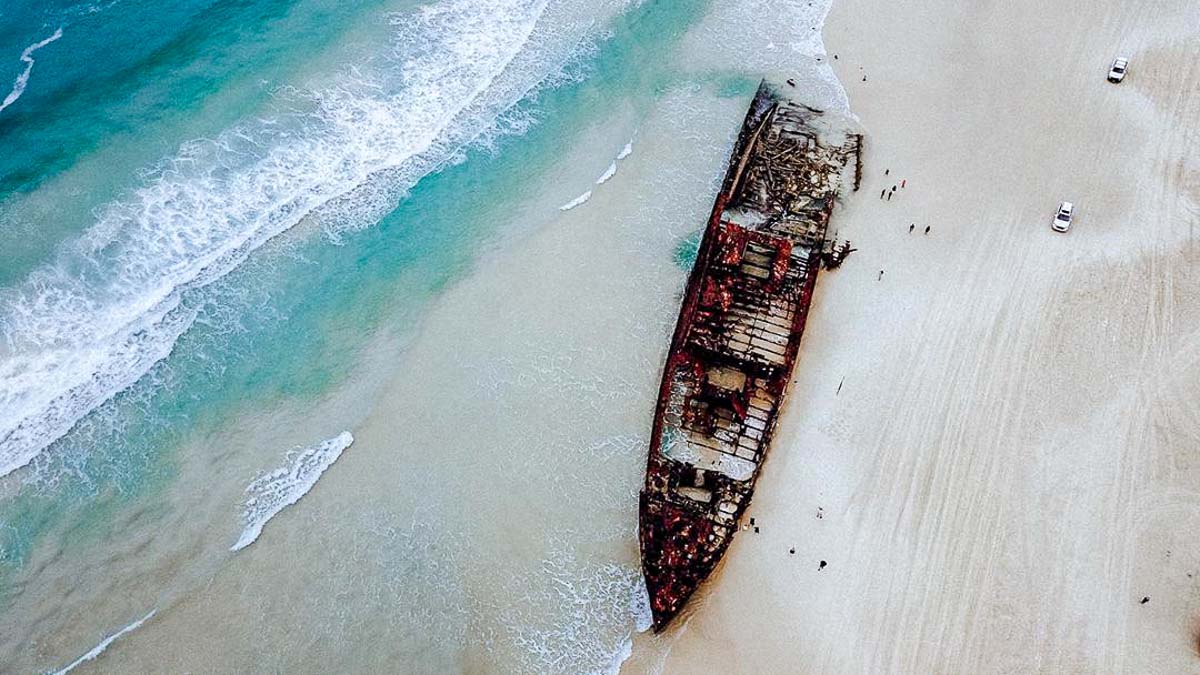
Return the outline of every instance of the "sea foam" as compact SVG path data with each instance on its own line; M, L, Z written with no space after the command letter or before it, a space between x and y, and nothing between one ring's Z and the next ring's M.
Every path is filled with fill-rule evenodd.
M25 48L20 57L20 61L26 64L24 70L18 75L10 92L0 103L0 113L19 99L25 90L34 64L32 53L61 38L63 34L61 26L48 38L32 44Z
M563 205L559 207L561 211L567 211L578 207L587 202L592 196L592 191L589 190Z
M238 541L231 547L230 551L238 551L255 542L267 522L287 507L294 504L310 491L322 474L341 456L342 452L352 444L353 438L349 432L343 432L337 436L310 447L303 448L288 453L288 465L261 476L250 484L245 490L250 496L244 503L244 529Z
M276 117L246 122L213 138L190 142L148 174L140 186L99 209L86 232L16 286L0 291L0 477L20 469L92 411L142 378L192 325L203 302L196 294L241 265L256 249L310 217L366 223L423 176L452 160L463 146L493 127L501 115L560 64L547 65L540 47L525 55L530 35L547 5L544 0L447 0L392 19L396 44L369 69L348 68L336 85L318 91L280 90Z
M147 615L123 628L119 631L105 638L91 650L80 657L70 664L59 670L54 672L54 675L64 675L84 663L95 659L105 652L108 647L115 641L126 634L135 630L141 626L155 615L157 610L151 610Z
M602 185L612 178L617 173L618 167L618 161L622 160L629 156L632 152L632 140L624 146L615 159L609 166L595 181L596 186ZM559 207L560 211L568 211L580 206L589 201L593 194L593 190L588 190L574 199Z
M601 185L613 177L617 171L617 164L614 160L602 175L595 181L596 185Z
M650 607L650 602L644 578L641 574L637 574L637 579L631 588L630 611L633 622L633 631L640 633L650 629L653 623L653 617ZM607 675L619 675L622 665L632 656L633 648L633 632L631 632L619 642L608 663L598 671Z

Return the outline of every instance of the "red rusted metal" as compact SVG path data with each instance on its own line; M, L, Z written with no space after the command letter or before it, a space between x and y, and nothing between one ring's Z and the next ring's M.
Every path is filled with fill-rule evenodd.
M843 147L822 145L808 123L821 113L790 102L764 82L747 115L728 172L709 219L686 290L663 373L639 509L642 562L656 632L665 627L720 562L747 507L764 460L797 355L822 257L827 254L826 229L847 151Z

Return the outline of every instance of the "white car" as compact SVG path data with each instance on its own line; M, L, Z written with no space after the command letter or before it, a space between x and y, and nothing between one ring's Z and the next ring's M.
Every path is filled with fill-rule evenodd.
M1071 202L1064 201L1061 204L1052 222L1052 229L1058 232L1066 233L1069 230L1072 222L1074 206Z
M1127 57L1119 57L1114 60L1107 77L1107 80L1112 83L1120 83L1125 77L1129 61Z

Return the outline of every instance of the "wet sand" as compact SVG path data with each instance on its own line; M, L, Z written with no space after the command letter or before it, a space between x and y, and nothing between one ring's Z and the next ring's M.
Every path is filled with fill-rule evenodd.
M718 573L669 634L643 639L624 672L1193 672L1200 667L1200 544L1190 535L1200 524L1200 331L1200 250L1193 238L1200 216L1200 68L1191 49L1200 35L1200 7L1188 2L887 3L876 0L837 0L824 30L826 48L868 135L864 187L835 212L834 226L860 249L842 269L821 277L786 413L750 512L763 531L741 533ZM1049 221L1061 199L1077 203L1076 225L1067 236L1050 231ZM1119 52L1133 58L1125 84L1105 83L1106 67ZM878 197L904 180L892 200Z
M361 421L352 426L355 442L304 499L271 521L255 544L238 553L197 591L172 603L96 662L108 672L224 672L290 669L306 672L589 672L621 661L636 626L639 595L636 507L659 373L686 271L673 260L677 244L704 224L743 105L741 98L715 99L707 88L681 86L664 95L646 117L616 107L605 121L578 133L553 176L529 185L506 233L463 279L437 299L408 344L385 344L371 354L359 382L383 376ZM632 136L632 151L603 185L595 184ZM227 549L240 529L231 515L218 543ZM565 213L557 208L589 188L591 200ZM691 115L693 127L684 135L669 133L683 115Z

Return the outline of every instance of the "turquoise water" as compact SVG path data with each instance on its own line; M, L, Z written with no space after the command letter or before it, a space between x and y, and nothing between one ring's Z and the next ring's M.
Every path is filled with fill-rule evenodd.
M171 509L166 492L179 491L180 451L219 433L232 419L285 402L302 406L345 384L375 335L414 332L431 302L509 234L500 215L521 207L528 185L546 174L563 144L589 126L602 123L618 101L640 112L680 83L708 88L719 97L748 96L756 80L736 72L693 75L674 71L660 58L706 11L706 2L648 2L585 29L545 29L547 15L523 38L542 8L534 2L427 3L423 14L410 2L341 3L324 0L172 3L168 8L113 0L88 4L21 3L0 8L0 62L0 94L26 70L20 52L62 29L62 37L36 50L24 92L0 114L0 301L0 401L21 412L0 417L0 458L9 460L0 507L0 613L31 588L21 574L38 549L78 557L113 536L113 515L133 508ZM485 71L491 53L485 36L527 45ZM464 46L464 62L440 71L446 44ZM467 25L486 34L458 35ZM464 109L454 96L472 96Z
M45 31L20 28L60 23L65 37L37 51L30 81L21 97L0 114L0 138L8 151L0 157L0 248L7 252L0 266L0 281L12 282L55 255L51 251L91 224L88 214L137 181L137 173L191 137L212 134L272 102L271 86L258 83L267 77L276 86L307 65L295 52L297 38L304 37L304 54L319 53L383 3L358 4L353 13L341 3L196 3L176 3L165 10L131 3L98 3L92 6L6 6L3 18L5 44L35 43ZM184 298L199 311L196 329L183 335L171 357L80 424L39 460L41 476L5 507L0 557L9 567L24 560L37 535L75 509L77 518L102 521L109 505L129 500L171 475L168 449L200 421L258 396L308 393L330 382L334 371L344 366L351 352L332 348L320 332L298 331L294 349L270 353L293 357L293 361L263 359L262 345L275 343L283 320L318 322L320 312L338 307L349 284L325 284L323 296L313 293L322 276L288 275L300 271L268 253L265 260L251 260L225 283ZM335 256L346 252L319 240L308 247L314 263L348 281L347 270ZM303 306L303 298L322 297L320 305ZM329 353L319 359L299 358L322 349ZM38 208L37 202L53 202L53 208Z
M313 57L338 55L339 41L367 15L383 12L384 2L342 3L325 0L302 2L226 2L200 1L151 4L107 1L88 3L30 3L0 8L0 45L32 45L61 27L64 36L31 55L36 62L24 94L0 114L0 135L6 151L0 155L0 245L7 254L0 270L0 285L10 284L46 257L61 240L87 227L91 210L107 202L133 183L137 173L175 151L182 140L211 136L270 105L274 89L320 61ZM23 67L18 46L0 67L0 88L16 79Z
M680 241L676 249L674 258L676 263L683 269L690 271L695 263L699 253L700 244L703 236L703 230L701 229L689 235Z

